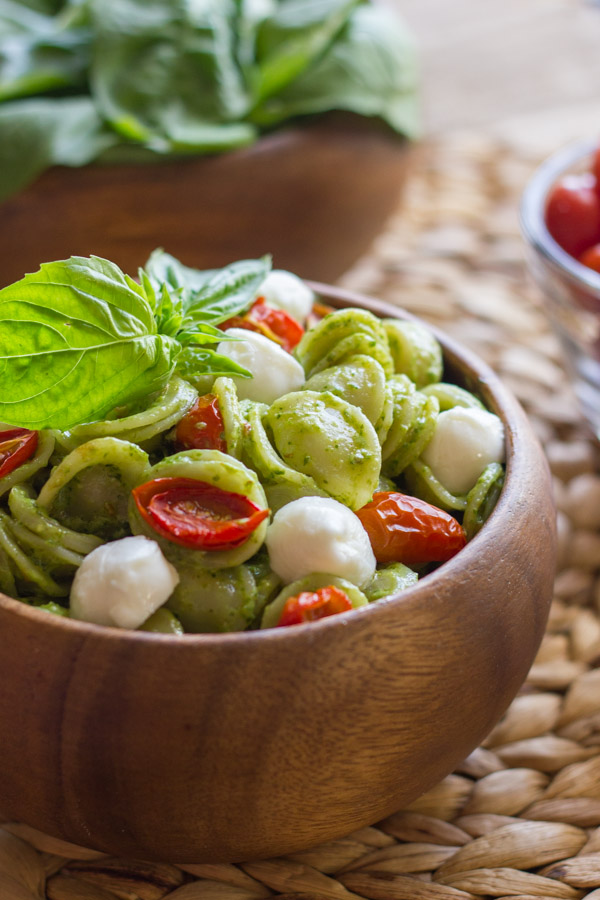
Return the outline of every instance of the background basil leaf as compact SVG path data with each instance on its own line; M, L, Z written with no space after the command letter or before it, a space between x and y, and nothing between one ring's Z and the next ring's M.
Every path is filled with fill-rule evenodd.
M258 102L283 89L291 82L327 48L347 20L352 10L360 0L287 0L278 5L273 15L264 20L258 29L256 49L257 65L255 89Z
M93 257L89 259L75 257L68 260L43 265L39 271L0 291L0 419L10 424L33 428L53 427L64 430L76 424L105 416L115 406L132 402L165 386L174 368L181 346L173 338L158 334L151 307L144 295L144 290L109 262Z
M89 62L89 46L91 34L88 28L71 27L67 19L37 12L11 0L0 0L0 34L4 37L0 44L0 101L67 87L84 87L85 75Z
M23 187L46 168L53 165L80 166L90 162L102 152L117 141L117 137L106 130L91 100L85 97L47 99L33 98L0 105L0 202L14 192Z
M206 0L194 3L176 0L90 0L96 34L91 76L93 89L101 112L123 136L144 141L162 150L189 148L207 150L238 146L254 139L255 133L253 126L242 121L249 107L248 93L235 58L234 26L236 10L233 0Z
M278 6L278 0L235 0L236 13L234 29L236 49L235 54L238 63L247 83L251 83L255 74L257 33L261 22L275 14Z
M254 111L253 116L261 125L272 125L294 116L337 109L344 109L367 116L379 116L396 130L410 137L416 137L419 132L416 49L413 39L400 20L390 10L365 5L356 8L338 39L325 55L276 96L270 97Z
M261 132L294 117L338 109L384 118L396 131L409 136L416 135L414 50L393 14L382 3L365 0L62 0L0 0L0 202L35 178L45 168L55 165L82 166L95 159L105 163L148 162L160 155L176 156L229 150L253 142Z

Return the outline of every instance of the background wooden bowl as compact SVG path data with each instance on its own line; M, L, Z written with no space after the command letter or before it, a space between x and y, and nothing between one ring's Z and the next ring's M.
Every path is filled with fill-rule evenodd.
M346 114L332 114L307 123L275 132L250 147L222 155L153 164L90 166L78 169L54 168L43 175L32 185L0 206L0 288L39 268L40 262L93 253L111 259L133 276L155 247L162 247L185 263L198 268L220 267L236 259L257 257L271 251L276 268L286 268L304 277L334 282L368 247L397 206L409 155L409 144L378 122Z
M483 363L444 338L447 375L480 394L488 406L504 419L507 437L507 479L496 509L480 533L457 556L403 594L305 627L238 634L173 636L108 629L52 616L0 595L0 627L5 637L0 648L0 807L7 814L59 837L121 855L177 861L238 860L286 853L351 832L401 808L452 770L497 722L523 681L542 637L552 590L555 553L555 520L546 461L519 405ZM383 315L399 314L395 308L323 287L323 298L334 305L361 305Z

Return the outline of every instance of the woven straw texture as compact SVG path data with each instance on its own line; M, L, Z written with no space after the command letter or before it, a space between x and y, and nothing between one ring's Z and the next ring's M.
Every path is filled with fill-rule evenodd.
M0 830L0 900L256 900L272 896L293 900L471 900L487 898L567 900L600 900L600 476L598 447L583 425L566 380L557 344L548 330L538 294L526 276L517 218L519 193L543 153L539 147L488 136L463 134L429 142L421 148L399 212L371 251L344 279L344 285L402 306L436 324L485 357L522 401L547 452L554 476L559 515L560 550L554 602L545 639L522 691L487 740L452 774L409 807L372 827L291 857L233 865L174 866L115 859L54 840L18 823L6 823Z

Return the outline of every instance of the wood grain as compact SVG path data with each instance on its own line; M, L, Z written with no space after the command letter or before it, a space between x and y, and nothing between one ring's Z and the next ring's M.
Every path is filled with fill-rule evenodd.
M524 679L543 634L552 588L555 553L555 520L546 464L521 408L485 365L449 340L443 340L449 372L482 395L486 403L504 418L508 444L508 472L505 487L494 513L476 538L457 556L403 595L304 628L224 635L190 635L182 639L140 632L124 633L44 614L0 596L0 628L9 636L0 649L0 805L6 814L76 844L138 858L166 858L173 862L234 861L286 853L342 835L391 814L440 780L474 749L502 715ZM398 315L397 309L323 288L325 299L337 305L360 303L382 314Z
M164 248L187 264L199 268L219 267L237 259L272 253L275 267L289 269L304 277L334 281L368 248L396 207L407 170L408 144L381 124L349 115L333 115L271 134L248 148L217 156L143 165L90 166L78 169L55 168L45 173L33 185L0 206L0 288L39 268L40 262L92 254L111 259L133 276L156 247Z

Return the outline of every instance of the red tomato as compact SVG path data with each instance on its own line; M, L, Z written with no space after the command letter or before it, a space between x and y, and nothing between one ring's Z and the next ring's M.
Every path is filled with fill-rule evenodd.
M298 321L285 311L268 306L263 297L259 296L247 314L251 320L266 325L276 337L285 350L291 352L303 336L304 330Z
M290 353L304 335L304 329L293 317L283 310L276 309L267 305L263 297L258 297L248 312L241 316L235 316L220 325L221 329L225 331L232 327L243 328L260 333L277 343Z
M600 145L594 155L592 167L592 172L596 179L596 189L600 194Z
M382 563L401 562L410 565L446 561L456 554L466 543L466 535L460 523L448 513L415 497L396 492L379 492L374 494L372 501L355 512L368 534L377 562Z
M216 551L232 549L244 543L250 535L269 515L269 509L261 509L245 496L224 490L208 483L189 478L168 477L154 479L135 488L132 493L137 507L144 520L162 537L188 548L197 550Z
M552 189L548 198L545 217L547 228L554 240L567 252L575 257L579 257L583 251L600 241L600 195L596 189L596 178L590 172L578 175L566 175Z
M287 626L312 621L333 615L352 609L352 604L346 593L339 588L332 585L321 588L314 592L303 592L287 599L278 622L277 626Z
M586 250L579 258L579 262L591 269L595 270L596 272L600 273L600 243L598 243Z
M0 478L6 476L34 455L38 445L38 432L22 428L15 428L0 432Z
M178 424L175 431L176 443L183 449L214 449L227 453L227 446L224 434L224 428L217 397L213 394L207 394L198 398L194 404L182 418Z

